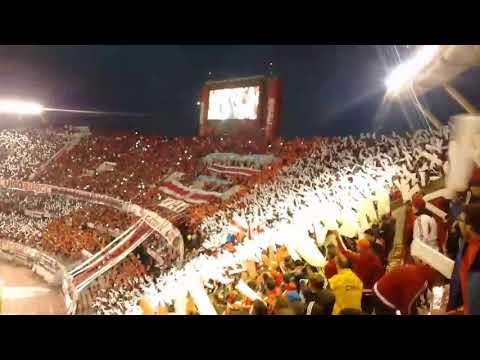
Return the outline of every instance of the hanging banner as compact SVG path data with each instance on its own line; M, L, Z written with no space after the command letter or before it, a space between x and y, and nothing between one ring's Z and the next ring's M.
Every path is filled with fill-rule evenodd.
M153 231L150 227L143 223L130 234L126 238L110 249L104 255L97 257L92 262L91 258L86 261L89 265L82 267L80 271L77 271L73 277L72 281L79 292L102 274L110 269L128 256L131 252L145 241L153 232Z
M5 188L22 191L28 192L32 192L40 194L47 194L51 193L52 187L53 186L47 185L34 183L15 180L9 179L0 179L0 187Z
M227 166L217 165L213 165L207 168L207 170L212 173L219 174L229 176L234 176L249 177L253 176L258 175L261 171L257 169L244 167Z
M265 167L269 165L278 160L275 156L262 154L242 155L234 153L211 153L202 159L203 163L209 166L215 164L215 165L230 166L235 163L240 164L245 168L254 169L260 169Z
M122 242L126 238L132 234L141 224L141 220L139 220L129 228L125 231L118 237L112 241L106 246L91 257L90 257L84 262L74 268L74 269L70 270L69 275L73 277L82 271L89 265L93 263L99 259L105 254L118 244Z
M187 208L191 206L191 205L181 200L179 200L171 198L169 198L162 200L158 205L176 213L180 213L184 212Z
M189 203L198 204L202 204L219 200L222 198L222 194L216 192L212 192L195 189L187 187L180 183L176 181L170 181L162 184L159 189L166 194L175 198Z

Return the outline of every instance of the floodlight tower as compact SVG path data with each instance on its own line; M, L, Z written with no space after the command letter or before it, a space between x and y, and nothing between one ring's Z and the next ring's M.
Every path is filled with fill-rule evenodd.
M468 113L473 114L479 114L478 109L472 104L457 90L449 83L456 77L473 67L480 65L480 45L424 45L417 51L415 55L394 69L385 82L387 89L386 98L391 100L396 99L402 99L409 95L420 96L437 87L443 87L448 94ZM443 125L431 112L417 101L420 110L431 123L437 128Z

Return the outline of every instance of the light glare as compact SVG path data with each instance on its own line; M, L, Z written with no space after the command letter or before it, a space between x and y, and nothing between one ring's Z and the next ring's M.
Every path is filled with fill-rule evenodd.
M403 86L412 81L415 77L427 64L431 62L434 57L440 49L440 45L424 45L412 58L401 64L396 68L392 72L387 78L385 82L387 89L387 93L397 93Z
M16 100L0 100L0 113L7 114L30 115L39 115L44 112L44 108L42 105L35 103Z

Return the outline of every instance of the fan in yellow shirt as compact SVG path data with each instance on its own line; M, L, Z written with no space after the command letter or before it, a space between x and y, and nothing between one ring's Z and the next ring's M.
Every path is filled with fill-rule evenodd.
M335 259L338 272L335 276L331 277L329 281L330 287L335 296L335 305L332 314L335 315L339 314L344 309L354 309L361 310L361 303L363 287L362 281L355 275L351 269L351 265L348 259L342 256L337 256Z

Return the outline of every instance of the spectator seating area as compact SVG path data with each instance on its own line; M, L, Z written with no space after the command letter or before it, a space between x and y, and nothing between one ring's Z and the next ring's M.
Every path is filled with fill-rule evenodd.
M448 170L447 159L449 128L434 131L421 130L401 135L362 134L356 137L279 140L268 147L253 140L226 138L170 138L134 134L90 135L48 164L37 178L36 182L112 196L155 212L176 225L183 233L187 252L183 263L176 261L178 254L159 234L151 235L145 243L88 289L91 310L98 314L177 313L206 314L301 314L380 313L391 309L413 314L433 302L433 289L415 300L419 307L406 308L388 301L375 286L396 269L404 266L427 279L430 287L448 284L448 278L431 276L410 252L411 243L420 237L418 229L428 231L421 241L451 259L459 252L452 249L450 235L458 224L448 215L453 199L426 197L430 184L443 180ZM94 254L138 220L135 216L111 208L63 198L2 190L0 194L0 235L35 246L58 256L79 259L86 253ZM25 180L59 151L69 135L47 136L47 130L17 130L0 132L0 145L12 155L0 157L1 177ZM394 239L403 238L402 265L389 266ZM358 290L354 300L344 299L337 285L342 278ZM392 209L397 204L405 210L405 226L395 225ZM255 155L264 153L276 160L252 165ZM219 153L237 154L221 163ZM421 217L430 224L425 229L415 221ZM235 191L228 197L221 196L235 186ZM14 159L13 154L24 151L25 155Z

